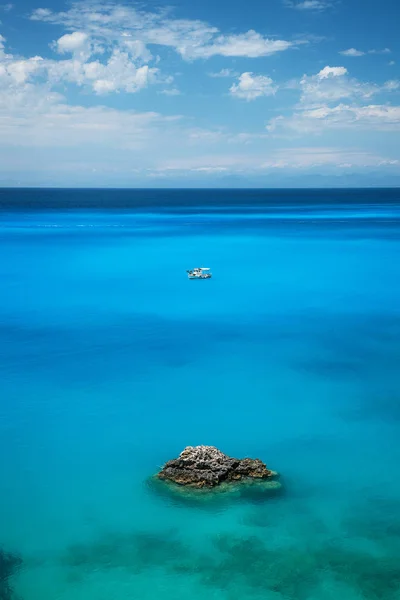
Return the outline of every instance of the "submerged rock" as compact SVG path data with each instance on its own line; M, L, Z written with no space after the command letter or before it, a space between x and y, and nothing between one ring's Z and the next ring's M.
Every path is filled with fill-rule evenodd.
M227 456L215 447L202 445L194 447L188 446L181 453L178 458L168 461L157 475L159 479L173 482L181 486L200 488L212 488L225 483L236 483L243 480L268 480L277 475L274 471L269 470L261 460L248 458L238 459Z

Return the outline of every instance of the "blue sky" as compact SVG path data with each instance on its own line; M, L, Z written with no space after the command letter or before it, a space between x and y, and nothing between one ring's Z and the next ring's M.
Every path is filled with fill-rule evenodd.
M87 1L68 3L52 0L29 1L0 4L0 185L77 186L267 186L397 183L400 179L400 8L398 0L231 0L176 0L174 4L166 0L135 3Z

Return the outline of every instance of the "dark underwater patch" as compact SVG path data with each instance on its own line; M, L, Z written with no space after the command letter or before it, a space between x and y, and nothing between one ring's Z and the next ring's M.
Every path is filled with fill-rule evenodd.
M314 540L317 537L324 540L329 534L329 529L324 519L316 515L312 507L309 503L301 498L293 498L292 493L286 494L283 498L279 497L271 500L267 504L250 507L243 515L240 520L241 524L259 530L259 534L264 540L269 535L269 531L275 531L277 527L282 527L286 534L299 538L305 535L307 538L311 531ZM292 519L292 514L296 514L296 519Z
M352 405L344 407L340 410L339 414L347 421L361 421L382 422L394 425L400 423L400 393L396 391L392 391L382 390L380 393L378 390L373 393L369 391L364 395L354 400Z
M21 557L13 553L7 552L0 548L0 600L17 600L16 596L13 589L11 581L12 576L16 574L21 567L22 563Z
M396 600L400 588L400 575L399 562L400 556L393 555L385 556L376 556L372 554L348 549L338 545L329 545L317 551L316 556L320 570L328 570L338 582L344 583L355 590L363 598L370 600Z
M241 590L243 597L257 593L278 592L283 598L294 600L309 598L328 577L352 589L360 597L370 600L393 600L400 589L400 581L399 556L392 555L379 558L366 552L351 550L340 544L327 542L318 546L309 547L305 538L303 548L300 544L296 547L272 549L258 537L241 538L232 536L223 536L215 539L214 544L220 556L212 567L201 574L202 584L230 591Z
M139 375L155 365L177 368L190 364L209 352L220 336L229 335L229 326L218 325L218 332L214 332L213 322L187 322L177 319L165 319L156 315L137 314L105 326L101 323L85 326L85 330L75 327L41 327L27 326L23 323L0 323L0 368L9 373L22 367L27 370L44 369L59 377L65 377L65 364L68 360L68 378L73 377L79 380L98 379L100 372L110 375L125 370Z
M385 378L397 373L400 356L400 318L398 314L366 314L362 315L320 315L318 320L309 319L305 324L305 328L302 335L313 341L315 345L315 351L307 358L300 357L292 362L292 366L300 370L305 370L325 379L337 380L344 379L370 380L374 378Z
M361 375L365 369L365 364L361 361L354 359L348 359L322 358L316 357L311 360L304 361L302 360L296 361L295 365L299 370L306 371L324 378L339 379L350 378Z
M241 538L229 535L215 537L214 541L217 557L212 568L200 574L202 584L232 592L239 589L243 596L271 592L279 593L285 598L301 599L308 597L319 581L319 576L314 556L305 550L300 549L293 549L279 550L271 549L258 537Z
M91 541L70 546L61 558L61 563L70 569L69 577L81 577L94 571L100 569L106 570L123 568L133 574L140 574L143 570L157 567L172 568L174 564L186 561L191 553L190 548L180 539L175 530L167 530L159 532L133 532L128 534L120 533L109 533Z
M259 597L272 592L287 600L305 600L314 594L322 593L322 584L328 580L344 586L364 600L396 600L400 589L399 553L381 551L379 555L350 547L347 540L328 539L324 542L312 542L306 537L295 546L285 547L273 547L268 541L268 531L263 531L263 536L218 535L212 538L209 551L198 552L195 540L189 543L183 541L175 529L156 532L138 532L130 534L109 534L87 543L71 546L62 558L62 564L68 568L68 580L79 581L87 574L99 569L125 569L133 575L162 568L167 576L191 576L199 585L226 593L232 599Z
M399 501L397 497L384 497L371 495L362 502L358 502L349 508L343 519L342 526L348 536L351 537L363 538L387 550L393 551L393 547L397 547L400 562L400 520Z

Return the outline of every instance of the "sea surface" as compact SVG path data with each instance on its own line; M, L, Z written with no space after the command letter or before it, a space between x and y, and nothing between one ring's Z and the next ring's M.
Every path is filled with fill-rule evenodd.
M251 191L48 190L0 190L0 546L23 560L0 584L0 600L47 600L397 600L400 593L400 190L319 190ZM152 484L151 475L188 445L213 444L229 455L259 457L281 474L282 492L268 496L245 494L198 500L177 497ZM211 281L188 281L185 270L196 266L213 268Z

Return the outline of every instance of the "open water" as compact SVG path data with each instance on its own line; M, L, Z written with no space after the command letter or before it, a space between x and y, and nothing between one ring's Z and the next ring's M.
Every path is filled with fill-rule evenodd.
M23 560L0 584L0 599L45 600L248 600L397 600L400 590L400 190L281 191L227 191L0 190L0 546ZM267 498L251 495L201 502L180 501L149 485L148 478L187 445L213 444L230 455L259 457L281 473L284 492ZM188 281L185 270L196 266L213 267L211 281Z

